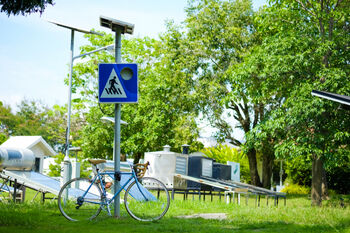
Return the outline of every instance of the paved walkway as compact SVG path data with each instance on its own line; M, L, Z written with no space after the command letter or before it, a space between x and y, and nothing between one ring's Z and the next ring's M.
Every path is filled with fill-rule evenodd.
M178 216L178 218L183 218L187 219L194 218L213 219L219 220L223 220L227 219L227 217L225 213L201 213L203 214L198 214L182 216Z

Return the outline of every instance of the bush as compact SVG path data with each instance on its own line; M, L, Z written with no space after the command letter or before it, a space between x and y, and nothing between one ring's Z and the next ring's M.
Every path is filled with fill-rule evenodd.
M296 184L290 184L286 186L280 191L288 194L309 194L310 192L310 188L305 186L303 186Z
M309 186L311 185L312 175L312 162L310 158L301 156L297 156L299 157L294 158L291 160L287 160L285 164L286 166L286 173L288 177L292 182L291 183L305 186Z
M220 163L225 164L229 161L240 163L240 176L241 182L244 182L249 183L251 179L250 178L249 162L247 157L242 151L235 148L232 148L226 145L219 144L217 147L212 147L201 150L201 152L205 154L205 156L210 158L215 159L216 162Z
M337 193L342 194L350 194L350 169L349 165L345 164L344 165L337 167L333 167L326 170L327 174L327 178L328 188L330 189L334 189Z
M60 177L61 173L61 163L63 162L64 158L65 155L62 153L60 153L55 156L52 157L55 158L55 164L50 164L49 167L50 171L49 171L48 175L52 177Z
M339 164L336 166L331 163L326 166L326 176L329 189L333 189L340 194L350 194L350 171L349 162L344 158L343 164ZM310 158L300 156L287 161L286 160L285 166L287 176L291 183L296 184L302 185L309 186L311 185L312 175L312 162Z

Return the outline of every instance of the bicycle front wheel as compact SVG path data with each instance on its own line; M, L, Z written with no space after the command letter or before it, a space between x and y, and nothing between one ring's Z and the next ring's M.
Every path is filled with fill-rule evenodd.
M84 178L74 178L63 185L58 195L58 206L60 211L64 217L71 221L90 220L96 217L101 211L102 193L100 188L97 184L93 183L88 179Z
M147 177L143 177L138 182L134 181L127 189L125 193L124 200L125 207L128 213L135 219L141 221L153 221L158 220L164 216L168 210L170 203L170 197L168 191L165 186L162 182L154 178Z

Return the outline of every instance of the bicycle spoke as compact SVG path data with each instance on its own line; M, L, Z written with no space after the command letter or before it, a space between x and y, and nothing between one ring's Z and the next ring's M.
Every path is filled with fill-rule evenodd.
M126 209L131 216L135 219L142 221L152 221L157 220L164 216L168 209L169 208L170 200L169 194L164 184L158 180L153 178L145 177L140 180L140 186L138 186L136 182L130 185L126 192L124 199Z
M61 189L58 198L58 202L59 208L61 212L68 220L75 221L81 220L92 219L96 217L100 213L101 209L100 205L102 200L102 196L100 188L96 184L92 184L88 179L80 178L76 178L66 183Z

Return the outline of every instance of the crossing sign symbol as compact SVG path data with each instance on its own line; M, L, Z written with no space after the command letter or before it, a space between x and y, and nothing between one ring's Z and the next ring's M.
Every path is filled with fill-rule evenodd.
M138 87L137 68L137 64L99 64L99 103L134 103L138 101Z
M112 71L109 76L108 80L102 93L101 98L126 98L125 92L119 80L119 78L117 78L117 75L114 69L112 69Z

